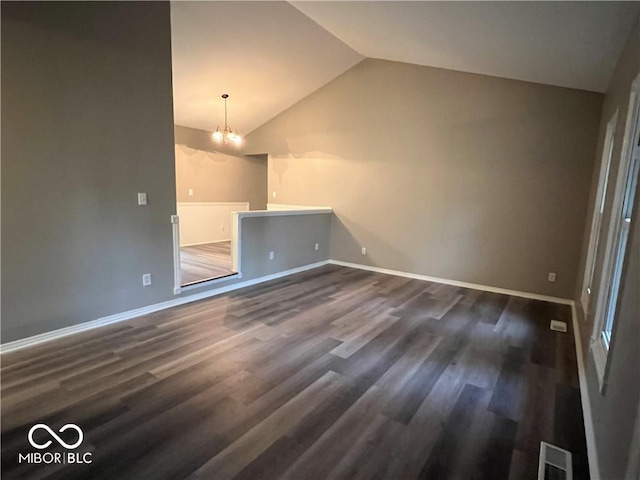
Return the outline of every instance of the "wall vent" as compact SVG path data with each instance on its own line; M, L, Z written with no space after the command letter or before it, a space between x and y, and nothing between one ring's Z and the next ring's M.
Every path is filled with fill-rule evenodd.
M565 333L567 332L567 326L566 322L559 321L555 320L551 320L550 325L550 329L554 331L557 331Z
M538 480L573 480L572 469L572 457L570 452L542 441L541 443L539 463Z

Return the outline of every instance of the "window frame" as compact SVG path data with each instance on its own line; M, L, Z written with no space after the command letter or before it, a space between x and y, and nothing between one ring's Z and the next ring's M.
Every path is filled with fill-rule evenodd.
M594 290L594 281L597 258L603 230L602 220L604 216L607 203L607 193L611 172L611 166L619 113L619 109L617 109L607 123L597 187L596 195L592 217L587 258L585 266L581 296L581 303L585 315L590 312Z
M640 167L640 107L640 75L638 75L632 84L624 136L609 223L604 261L602 266L597 298L591 342L591 348L596 368L601 394L605 393L610 362L608 361L615 344L616 321L619 299L629 254L628 243Z

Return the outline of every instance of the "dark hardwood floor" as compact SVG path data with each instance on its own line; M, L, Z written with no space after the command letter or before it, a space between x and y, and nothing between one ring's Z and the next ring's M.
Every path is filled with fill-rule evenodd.
M181 271L182 285L186 285L206 280L227 276L233 274L231 255L231 241L220 242L181 247L180 249L181 257Z
M573 452L575 479L589 478L570 307L334 266L326 267L14 352L2 355L2 473L4 479L318 479L535 479L541 439ZM18 454L36 451L26 440L30 427L43 422L56 432L67 423L77 424L84 431L84 442L74 452L91 452L92 464L38 465L17 462ZM548 329L551 318L568 322L569 333L552 332ZM35 438L41 443L54 439L42 430ZM67 432L58 434L70 443L77 438ZM48 451L62 451L55 441Z

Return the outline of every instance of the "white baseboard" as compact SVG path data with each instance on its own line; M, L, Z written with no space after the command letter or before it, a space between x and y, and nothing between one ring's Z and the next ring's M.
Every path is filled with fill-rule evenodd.
M116 314L80 324L18 340L0 345L0 353L12 351L80 332L122 321L176 306L210 297L249 286L319 267L328 264L332 264L410 278L435 282L467 288L557 303L573 305L571 300L487 286L411 273L333 260L327 260L261 277L240 282L203 292ZM197 285L204 287L209 285Z
M429 281L478 290L570 305L572 312L572 318L581 398L590 472L592 479L600 479L593 421L582 353L582 345L579 329L575 302L567 299L457 281L363 265L333 260L326 260L226 286L163 302L149 306L112 315L87 322L0 345L0 353L7 353L70 335L131 319L162 310L196 301L265 282L331 264L415 279Z
M590 477L597 480L601 478L599 470L598 459L590 400L587 383L579 325L575 302L571 306L575 345L581 398L585 431Z
M427 281L435 282L460 287L525 298L569 305L573 304L572 300L568 299L525 292L477 284L470 283L418 274L358 264L334 260L329 260L329 263L342 266L370 271L380 273Z
M588 457L591 478L600 479L593 421L582 353L582 347L576 311L576 306L573 300L506 289L446 279L411 273L352 263L334 260L330 259L328 263L342 266L415 279L435 282L455 286L503 294L537 300L552 302L571 306L575 345L584 422Z
M144 307L104 317L94 320L18 340L0 345L0 354L7 353L71 335L131 319L162 310L222 294L235 290L291 275L326 265L329 261L322 261L276 273L240 282L215 289L186 296Z

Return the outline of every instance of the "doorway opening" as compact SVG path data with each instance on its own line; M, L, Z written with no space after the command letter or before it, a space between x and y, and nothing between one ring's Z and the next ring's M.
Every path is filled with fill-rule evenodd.
M175 282L177 292L181 288L238 275L238 265L233 260L234 213L266 209L267 193L267 155L243 155L239 149L222 147L212 140L212 132L205 130L176 125L174 129L177 214L174 223L174 267L177 271Z
M231 240L213 243L208 243L200 245L186 246L180 248L181 262L181 273L182 285L185 286L196 282L233 275L237 273L232 270L231 251Z

